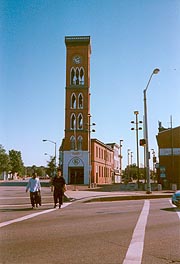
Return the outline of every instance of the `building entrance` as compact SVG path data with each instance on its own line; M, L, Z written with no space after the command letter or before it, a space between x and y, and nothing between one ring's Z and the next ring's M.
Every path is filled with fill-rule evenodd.
M84 168L82 167L73 167L69 168L69 184L84 184Z

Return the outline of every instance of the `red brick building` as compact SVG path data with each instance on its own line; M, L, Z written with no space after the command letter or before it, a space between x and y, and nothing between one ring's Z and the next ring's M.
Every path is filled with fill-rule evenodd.
M164 188L172 188L172 184L176 184L178 189L180 189L180 126L175 128L165 129L161 127L159 128L159 132L157 136L157 141L159 149L159 168L157 169L158 177L158 182L162 184Z
M91 162L92 166L91 175L91 181L92 183L101 184L111 184L112 182L114 171L114 165L113 154L114 156L113 150L111 147L103 143L97 139L91 139Z

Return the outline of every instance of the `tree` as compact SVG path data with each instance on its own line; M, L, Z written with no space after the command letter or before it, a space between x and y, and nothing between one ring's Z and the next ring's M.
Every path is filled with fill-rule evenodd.
M0 174L2 174L4 172L9 172L7 171L11 170L10 160L8 154L6 154L6 152L2 145L0 143Z
M55 172L55 157L51 158L52 159L48 162L47 163L47 167L46 171L49 176L52 177L54 176Z
M24 167L23 162L21 157L21 153L20 151L10 150L9 153L10 162L11 166L11 171L14 176L15 173L19 173L17 174L22 175L23 171L24 171Z

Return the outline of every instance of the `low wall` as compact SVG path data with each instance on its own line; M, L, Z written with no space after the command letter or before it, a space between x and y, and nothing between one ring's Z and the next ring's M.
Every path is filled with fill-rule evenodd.
M138 189L138 184L136 183L128 183L126 184L120 184L120 191L138 191L136 190L142 191L146 191L147 189L147 184L141 183L139 183L139 187ZM151 183L151 190L154 191L158 191L162 190L162 187L158 185L161 185L156 183Z

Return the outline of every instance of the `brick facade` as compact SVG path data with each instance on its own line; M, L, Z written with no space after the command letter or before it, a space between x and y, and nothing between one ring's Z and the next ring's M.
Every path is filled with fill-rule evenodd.
M180 189L180 127L175 127L177 128L168 129L164 129L158 133L157 137L157 141L159 149L159 167L157 171L158 173L158 182L162 184L164 188L172 188L172 184L176 184L178 189Z

